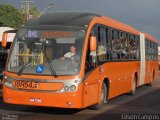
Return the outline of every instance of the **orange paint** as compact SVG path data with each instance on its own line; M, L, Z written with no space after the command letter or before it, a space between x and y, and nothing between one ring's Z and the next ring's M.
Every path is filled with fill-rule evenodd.
M3 33L2 42L1 46L2 45L4 47L6 47L7 43L7 41L8 33Z
M96 37L95 36L91 36L90 39L90 50L92 51L96 51L97 47L96 46L97 42L96 44Z

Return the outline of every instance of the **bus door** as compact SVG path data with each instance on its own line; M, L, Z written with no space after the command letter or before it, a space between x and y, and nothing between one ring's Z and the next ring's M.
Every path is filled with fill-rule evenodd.
M143 85L145 82L146 67L146 62L145 51L146 53L145 48L145 35L142 33L140 33L140 54L141 52L140 61L140 81L139 85Z
M83 103L85 107L86 106L94 104L97 102L99 93L98 88L99 90L100 73L99 68L97 66L97 53L96 49L97 47L96 42L97 44L96 39L97 39L95 35L91 35L90 40L89 39L90 43L88 45L87 53L86 57L85 70L85 77L86 75L84 85L85 85L84 88L84 99Z

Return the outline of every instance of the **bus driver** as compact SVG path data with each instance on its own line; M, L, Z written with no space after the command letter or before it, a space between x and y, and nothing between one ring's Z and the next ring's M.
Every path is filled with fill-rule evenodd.
M76 48L73 44L70 48L70 52L66 52L68 53L64 54L63 58L62 56L61 59L70 58L68 59L73 59L74 56L77 56Z

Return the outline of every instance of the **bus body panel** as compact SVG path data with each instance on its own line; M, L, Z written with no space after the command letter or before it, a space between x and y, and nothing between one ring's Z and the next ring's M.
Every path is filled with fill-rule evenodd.
M158 61L148 61L148 69L145 71L147 71L146 78L146 82L144 83L150 83L153 79L154 81L158 79Z
M139 61L135 62L130 61L126 62L110 62L104 65L105 69L106 69L104 73L104 75L105 73L110 82L109 89L109 99L113 98L114 97L122 94L125 93L129 92L132 88L132 85L134 78L135 73L139 74Z
M101 65L91 72L84 81L84 106L88 106L99 102L97 98L101 97L99 96L101 85L106 78L109 80L109 87L108 85L109 90L109 94L108 98L110 99L116 97L114 96L120 95L124 93L129 92L132 88L132 84L134 79L134 75L136 71L138 75L139 73L140 66L139 61L134 62L131 61L127 62L108 62Z
M3 87L3 92L6 94L3 94L3 100L5 103L18 104L28 105L37 106L44 106L53 107L70 108L82 108L82 98L83 84L79 85L78 90L77 92L63 93L45 92L47 91L42 92L21 90L15 90L8 88L4 86Z
M99 82L100 80L99 75L100 77L98 68L94 70L87 76L87 77L84 81L84 85L83 96L84 100L83 98L83 104L85 107L98 103L98 99L99 91L100 82Z

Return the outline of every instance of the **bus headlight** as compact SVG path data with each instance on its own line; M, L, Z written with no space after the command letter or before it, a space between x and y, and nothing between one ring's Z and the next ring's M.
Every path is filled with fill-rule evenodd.
M76 85L71 85L69 86L65 86L64 88L64 92L71 92L76 91L76 87L77 89Z
M4 77L5 81L7 78L6 74Z
M76 86L75 85L71 85L70 88L71 91L75 91L76 90Z
M65 86L64 89L65 92L69 91L69 86Z
M5 80L4 85L8 87L13 87L13 85L11 81L6 81Z

